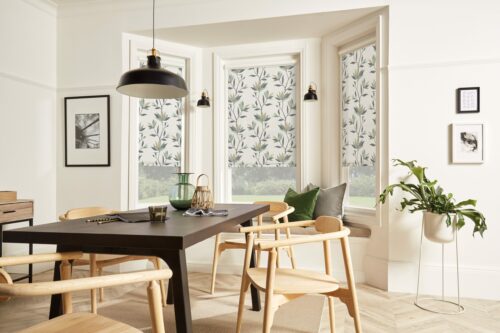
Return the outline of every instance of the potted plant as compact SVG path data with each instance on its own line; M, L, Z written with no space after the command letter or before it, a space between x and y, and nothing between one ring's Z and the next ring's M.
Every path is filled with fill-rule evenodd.
M408 209L411 214L417 211L423 211L424 235L430 240L435 242L444 243L453 241L455 236L455 231L464 226L466 218L474 223L473 235L478 231L482 237L487 228L484 215L475 209L476 201L471 199L456 203L452 193L444 193L443 189L438 185L436 180L429 180L425 173L426 168L418 165L416 161L405 162L396 158L394 161L394 166L403 166L409 169L410 175L416 177L417 183L410 183L405 181L387 186L379 197L379 202L384 203L389 195L393 195L394 188L398 188L411 196L402 199L401 203L401 210Z

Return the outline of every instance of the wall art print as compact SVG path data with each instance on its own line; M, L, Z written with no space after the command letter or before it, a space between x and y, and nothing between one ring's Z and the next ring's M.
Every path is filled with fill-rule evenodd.
M375 43L343 54L341 56L341 97L342 119L342 166L371 166L375 165L376 157L376 48Z
M110 95L99 95L97 96L89 96L65 97L65 165L69 167L80 166L110 166L110 125L109 121L110 113Z
M138 157L139 164L147 166L160 166L181 167L183 127L183 118L184 102L182 98L180 99L140 99L139 102ZM163 64L162 67L183 77L185 72L183 67ZM146 59L140 59L140 66L144 67L146 63Z
M452 124L452 163L460 164L465 163L484 163L484 125L476 123L477 124Z
M296 160L296 65L275 65L228 69L227 90L228 94L227 107L229 131L228 138L228 164L230 168L241 167L295 167Z

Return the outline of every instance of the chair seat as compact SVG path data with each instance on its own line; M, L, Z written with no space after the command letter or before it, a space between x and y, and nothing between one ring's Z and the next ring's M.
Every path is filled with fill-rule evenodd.
M277 268L276 270L274 284L274 294L301 294L322 293L331 292L337 290L339 287L338 281L334 278L326 274L312 271L284 268ZM266 286L266 282L267 268L249 268L247 273L253 285L258 289L265 292Z
M135 328L120 322L99 315L88 313L74 313L60 316L56 318L41 323L18 332L19 333L65 333L69 332L88 333L140 333L141 331Z

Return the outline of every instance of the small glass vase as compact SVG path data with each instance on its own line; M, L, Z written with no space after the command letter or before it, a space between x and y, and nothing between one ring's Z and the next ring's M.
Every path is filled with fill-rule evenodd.
M189 175L193 173L184 173L180 172L175 174L179 175L178 176L178 182L170 190L170 194L169 199L170 203L175 209L180 210L188 210L191 206L193 195L195 190L195 186L189 183Z

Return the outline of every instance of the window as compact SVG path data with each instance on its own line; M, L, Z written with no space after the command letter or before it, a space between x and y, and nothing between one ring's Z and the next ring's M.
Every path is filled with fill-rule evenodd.
M341 81L341 99L342 119L341 123L342 165L344 176L348 184L347 206L374 209L376 201L376 144L377 113L376 106L376 47L373 43L340 53Z
M227 73L228 160L231 200L235 202L249 202L261 200L282 200L288 188L296 189L296 97L296 62L289 64L258 66L239 68L228 68Z
M137 167L137 185L136 206L143 206L150 204L168 202L169 189L177 182L177 177L174 173L179 171L183 164L184 146L183 140L184 124L184 99L170 99L166 100L156 99L139 99L137 103L137 121L135 130L137 134L135 148L135 152ZM185 76L185 61L181 59L162 57L162 67L183 77ZM146 62L146 56L139 57L139 63L142 68Z

